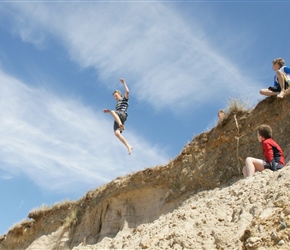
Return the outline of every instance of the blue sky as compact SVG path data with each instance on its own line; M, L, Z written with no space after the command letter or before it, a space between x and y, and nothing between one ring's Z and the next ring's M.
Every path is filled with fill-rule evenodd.
M0 1L0 188L2 202L0 206L0 234L4 234L16 223L27 217L29 211L44 204L50 205L65 200L77 200L87 192L116 178L149 167L166 164L180 153L182 149L194 136L210 129L216 125L218 109L227 107L229 98L248 100L253 107L263 98L258 90L272 85L274 73L271 66L272 59L279 57L285 58L286 64L290 59L289 42L289 1L75 1ZM129 116L125 125L126 129L123 135L134 148L132 155L128 156L126 148L113 135L113 121L110 115L102 113L104 108L114 109L115 103L112 93L115 89L124 90L119 80L123 76L130 90Z

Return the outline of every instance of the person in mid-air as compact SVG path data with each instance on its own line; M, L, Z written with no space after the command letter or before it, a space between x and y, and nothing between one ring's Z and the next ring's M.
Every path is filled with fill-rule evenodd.
M266 169L271 169L269 170L275 171L281 169L285 165L284 158L284 154L281 148L272 138L272 130L270 126L263 124L265 125L260 125L257 129L257 135L258 139L261 143L264 154L265 160L255 158L251 157L247 157L245 161L245 165L243 169L243 173L244 177L249 177L253 175L256 171L262 171Z
M124 79L123 78L119 79L124 86L125 90L125 94L126 95L122 96L122 92L119 90L115 90L113 93L113 97L116 99L117 103L115 109L116 110L103 109L104 113L109 113L113 116L114 120L114 132L118 139L127 147L129 155L132 153L133 148L126 140L121 134L123 130L125 130L124 124L128 116L127 111L129 104L129 89Z
M278 58L273 60L272 64L274 72L275 71L276 71L276 75L274 77L274 86L272 86L267 89L261 89L259 93L266 96L270 96L277 95L278 98L282 98L285 96L287 88L289 87L290 81L290 67L284 66L285 61L281 58Z

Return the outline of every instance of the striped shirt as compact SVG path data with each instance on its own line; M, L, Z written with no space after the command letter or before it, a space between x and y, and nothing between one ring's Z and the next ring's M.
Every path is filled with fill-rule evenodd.
M116 108L115 106L116 111L120 111L126 113L127 115L127 111L129 104L129 98L128 100L125 96L123 97L119 100L117 101Z

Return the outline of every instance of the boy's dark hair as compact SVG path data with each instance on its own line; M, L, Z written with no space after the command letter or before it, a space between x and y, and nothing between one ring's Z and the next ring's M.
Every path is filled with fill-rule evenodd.
M262 124L264 125L261 125L257 128L258 134L266 139L271 138L272 138L272 128L268 125Z
M272 63L274 63L272 64L279 63L277 64L281 67L280 68L284 66L285 63L283 59L281 58L276 58L278 59L274 59Z

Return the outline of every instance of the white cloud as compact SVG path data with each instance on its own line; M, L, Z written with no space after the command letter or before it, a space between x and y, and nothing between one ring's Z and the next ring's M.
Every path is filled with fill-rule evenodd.
M217 53L209 44L207 30L203 31L197 20L191 19L194 29L183 19L179 13L160 3L35 3L22 5L18 4L14 6L22 20L17 23L19 32L25 41L29 40L36 45L43 40L44 34L60 40L67 49L72 59L84 67L95 67L105 82L113 76L118 77L123 76L130 81L132 88L140 100L147 101L156 108L176 110L190 106L196 108L205 103L211 102L227 95L246 95L257 92L252 79L239 70L232 62Z
M0 71L0 138L0 158L2 163L0 167L12 175L22 173L26 175L40 186L53 190L72 189L83 187L91 188L101 185L119 176L158 164L167 163L168 159L161 150L149 144L144 139L127 130L125 136L134 147L133 153L129 156L125 147L114 137L112 127L113 121L111 117L101 112L95 112L76 101L69 99L62 99L43 89L32 88Z
M5 175L0 175L0 178L5 180L9 180L13 178L13 176L4 174Z

